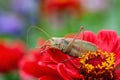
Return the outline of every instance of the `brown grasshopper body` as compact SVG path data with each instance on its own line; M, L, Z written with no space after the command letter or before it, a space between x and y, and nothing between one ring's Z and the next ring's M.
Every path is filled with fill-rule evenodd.
M83 31L84 29L82 26L79 31L75 36L74 38L59 38L55 37L51 38L50 37L45 31L40 28L36 27L33 27L28 30L31 30L33 28L35 28L41 31L47 35L50 39L46 41L46 43L42 46L40 47L43 47L47 45L48 45L52 48L56 48L69 55L75 57L80 57L84 54L89 51L94 52L96 52L98 49L96 45L90 42L85 41L83 40L84 34L83 35L81 39L81 40L76 39L79 35L81 32L85 32ZM45 44L48 42L49 42L49 44ZM46 50L45 48L44 52Z
M76 40L72 43L70 48L68 48L69 46L68 47L69 43L74 39L72 38L51 38L53 39L49 39L50 43L50 46L56 48L69 55L75 57L80 57L85 53L89 51L94 52L96 52L98 49L94 43L93 45L93 43L82 40Z

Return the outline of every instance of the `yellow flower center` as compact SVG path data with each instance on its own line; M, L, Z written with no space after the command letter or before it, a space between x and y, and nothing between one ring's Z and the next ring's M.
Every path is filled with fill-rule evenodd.
M85 76L85 80L113 80L115 79L114 68L115 61L115 57L114 53L111 53L103 52L100 50L96 51L98 52L89 52L82 56L82 58L80 60L80 73L83 74L84 78Z

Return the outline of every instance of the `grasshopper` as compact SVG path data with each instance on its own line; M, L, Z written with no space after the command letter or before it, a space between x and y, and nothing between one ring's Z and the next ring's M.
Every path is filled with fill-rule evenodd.
M84 32L84 28L82 26L79 31L75 36L74 38L61 38L53 37L47 40L46 42L42 47L46 45L49 45L51 49L52 48L56 48L60 50L66 54L67 54L74 57L82 57L82 55L89 51L94 52L96 52L98 49L96 45L90 42L82 40L81 38L81 40L77 39L76 39L81 32ZM36 28L42 31L46 34L48 35L45 31L40 29L41 28ZM49 44L45 44L48 42L49 42Z

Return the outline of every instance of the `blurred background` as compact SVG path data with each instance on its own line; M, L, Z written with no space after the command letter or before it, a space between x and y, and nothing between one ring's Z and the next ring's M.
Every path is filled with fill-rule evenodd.
M0 0L0 36L3 38L14 38L21 39L25 41L26 41L26 37L28 36L28 42L30 45L31 46L32 46L36 43L34 43L37 38L42 37L47 38L47 36L42 32L37 29L34 28L30 30L27 30L31 27L40 27L50 35L58 37L62 37L66 34L71 33L76 33L80 27L80 26L84 26L85 30L90 30L96 33L100 30L103 29L110 29L115 30L120 34L120 10L120 0ZM28 35L27 34L28 31Z
M43 38L48 39L48 37L45 33L40 30L36 28L30 28L33 27L38 27L42 29L46 32L53 37L63 37L67 34L73 33L77 33L77 32L80 27L80 26L84 26L85 30L90 30L96 33L100 30L103 29L110 29L115 30L120 36L120 0L0 0L0 39L1 43L3 41L8 42L13 41L13 42L17 40L18 41L22 42L27 46L30 48L34 48L36 46L38 39ZM16 77L15 80L17 80Z

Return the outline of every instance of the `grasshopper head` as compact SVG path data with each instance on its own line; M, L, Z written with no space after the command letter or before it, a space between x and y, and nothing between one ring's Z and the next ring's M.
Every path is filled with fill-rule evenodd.
M60 50L64 50L67 45L67 42L62 38L53 38L51 39L50 40L51 46L59 49Z

